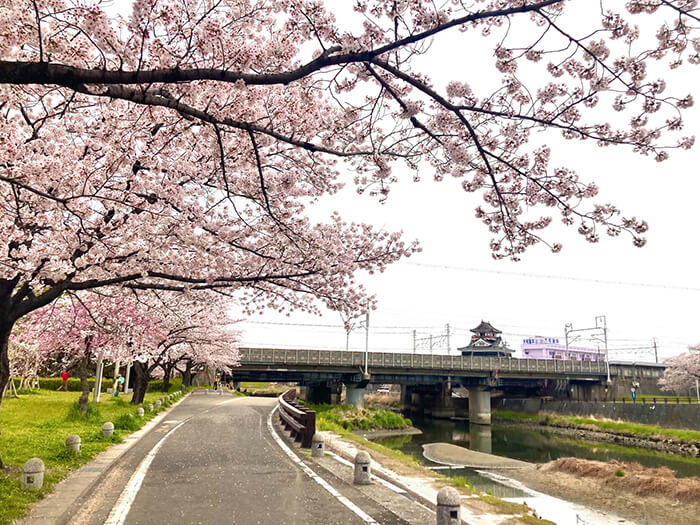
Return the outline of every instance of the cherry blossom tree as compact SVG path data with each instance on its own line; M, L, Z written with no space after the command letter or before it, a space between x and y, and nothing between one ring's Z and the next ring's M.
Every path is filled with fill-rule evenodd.
M10 340L9 349L9 356L11 368L11 376L20 378L19 388L31 388L31 379L37 378L43 362L41 354L35 346L26 346Z
M82 295L70 294L55 303L33 312L26 317L15 343L32 347L42 364L54 363L61 369L77 368L81 383L81 394L79 400L79 407L82 413L86 414L89 395L88 378L93 361L100 355L111 360L131 358L132 353L154 346L161 335L159 319L153 317L147 309L129 297L88 294Z
M232 321L228 316L229 302L226 297L213 297L200 293L179 294L155 292L141 295L141 300L147 302L152 313L159 317L159 335L150 348L143 348L135 354L134 367L134 391L131 404L142 404L150 380L160 368L163 373L163 390L167 391L173 369L185 367L183 371L189 373L193 366L200 364L220 369L237 365L239 359L238 346L239 332L232 328Z
M663 390L687 393L691 389L695 389L700 378L700 345L689 346L689 352L684 353L674 357L665 362L669 365L664 373L664 377L659 380L659 384Z
M337 16L319 0L133 0L128 16L111 18L99 0L17 0L0 6L0 235L7 240L0 255L0 389L8 378L7 339L16 320L67 292L116 285L136 290L228 290L250 313L265 308L317 308L314 299L349 315L363 308L366 294L353 280L357 270L378 271L418 248L403 243L398 233L380 231L333 216L327 224L314 224L307 216L307 206L337 192L350 177L359 190L386 200L392 183L405 173L417 181L423 171L436 179L455 178L466 192L481 194L475 214L494 235L490 246L495 257L519 258L527 248L541 241L558 252L562 245L543 236L554 214L593 243L603 231L612 236L629 233L635 245L643 246L646 221L622 214L613 204L593 202L597 184L579 178L572 165L555 166L541 136L554 136L606 146L623 146L662 162L673 148L691 148L695 138L683 135L683 113L694 101L687 85L674 86L666 72L699 64L697 0L644 0L585 2L562 0L476 0L472 2L413 0L360 0L355 3L356 18ZM443 86L429 78L430 41L455 33L469 54L454 62L454 78ZM484 52L494 64L491 72L470 67L470 58Z

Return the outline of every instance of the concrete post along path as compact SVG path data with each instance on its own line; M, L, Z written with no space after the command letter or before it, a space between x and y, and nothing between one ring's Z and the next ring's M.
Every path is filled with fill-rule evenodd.
M179 401L172 409L155 418L139 431L127 437L125 443L113 446L56 486L56 491L36 506L22 524L119 525L197 523L339 525L434 523L435 514L379 482L365 487L353 487L351 470L328 456L311 460L310 452L296 450L272 423L276 399L212 395L196 392ZM330 461L333 467L325 468L322 461Z

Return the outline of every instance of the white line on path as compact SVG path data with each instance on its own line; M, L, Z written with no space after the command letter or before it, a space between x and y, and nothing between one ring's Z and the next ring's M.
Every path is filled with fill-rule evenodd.
M149 468L157 453L169 436L182 426L186 422L195 416L203 414L237 398L235 398L217 404L216 406L199 413L193 415L181 421L167 432L156 444L149 452L139 465L138 469L132 475L106 520L103 525L123 525ZM169 420L161 424L174 423L178 421Z
M147 471L155 456L168 437L186 422L182 421L163 436L142 461L122 492L117 502L110 513L104 525L122 525L140 488Z
M299 458L284 442L278 435L274 429L272 423L272 417L278 407L275 407L268 416L267 423L268 428L273 438L277 443L290 458L293 462L300 466L304 472L332 495L339 501L358 516L366 523L371 524L377 524L378 522L345 497L318 475Z

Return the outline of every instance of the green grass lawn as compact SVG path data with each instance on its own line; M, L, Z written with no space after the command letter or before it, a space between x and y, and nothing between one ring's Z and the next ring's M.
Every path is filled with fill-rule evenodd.
M0 473L0 524L10 524L12 520L26 513L30 505L52 491L53 485L68 475L72 471L114 443L121 442L122 437L132 432L154 416L156 412L147 412L140 421L136 416L137 407L129 404L132 395L112 397L108 394L102 394L100 403L90 403L87 419L81 417L74 406L80 394L76 392L62 392L39 390L16 399L4 398L0 410L0 455L7 469ZM43 490L34 492L21 490L19 480L23 464L32 457L39 457L46 465ZM80 435L82 443L81 452L73 457L65 452L65 439L70 434ZM104 438L101 433L101 425L108 420L116 424L113 438ZM152 403L167 394L159 392L148 392L144 404ZM171 384L171 392L179 388L180 382Z

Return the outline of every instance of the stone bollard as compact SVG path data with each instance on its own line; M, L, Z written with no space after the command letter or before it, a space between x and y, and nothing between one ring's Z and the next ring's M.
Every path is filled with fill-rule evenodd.
M364 451L359 451L355 457L354 466L354 484L359 485L367 485L371 484L371 470L370 466L371 460L370 455Z
M148 411L151 412L154 410L154 405L152 404L148 404L147 407Z
M323 437L316 432L312 437L312 446L311 444L312 457L323 457L325 449L325 442Z
M81 438L77 435L73 434L66 437L66 451L69 453L79 453L81 446Z
M143 417L145 412L143 408L139 407L137 410L137 413L138 417Z
M114 430L114 426L112 422L106 422L102 427L102 434L106 437L111 437L113 434Z
M160 400L157 400L155 403L155 408L157 409L161 408L162 404Z
M438 492L437 499L436 522L437 525L461 525L461 512L460 497L458 491L451 487L445 487Z
M38 458L32 458L26 462L23 467L23 474L21 478L21 488L27 490L40 490L42 487L45 467L43 461Z

